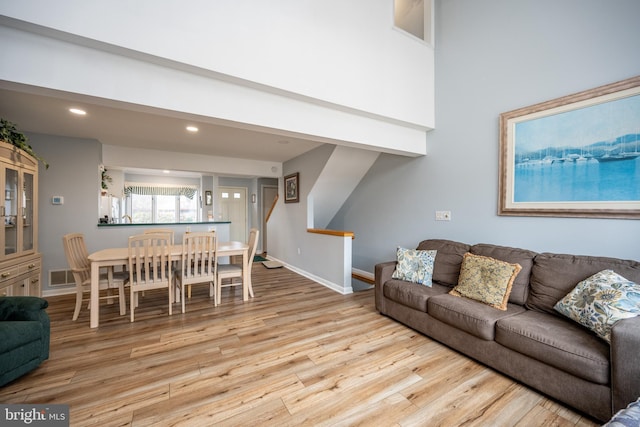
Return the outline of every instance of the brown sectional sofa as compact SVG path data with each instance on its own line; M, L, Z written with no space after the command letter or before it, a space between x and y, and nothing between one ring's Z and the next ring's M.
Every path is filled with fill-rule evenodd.
M613 327L609 344L584 327L556 312L552 307L574 288L577 283L602 270L609 269L636 283L640 283L640 262L610 258L533 252L528 250L485 244L469 245L448 240L432 239L421 242L416 249L437 251L434 266L432 287L391 278L397 261L381 263L375 266L375 303L378 311L464 354L601 421L605 421L640 396L640 317L618 321ZM515 279L506 312L472 300L447 294L457 283L463 256L467 252L522 265L522 269Z

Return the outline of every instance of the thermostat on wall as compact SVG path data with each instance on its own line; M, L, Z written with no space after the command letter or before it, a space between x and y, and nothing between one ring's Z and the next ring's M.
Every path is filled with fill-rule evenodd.
M53 205L62 205L64 202L64 197L62 196L53 196L51 201Z

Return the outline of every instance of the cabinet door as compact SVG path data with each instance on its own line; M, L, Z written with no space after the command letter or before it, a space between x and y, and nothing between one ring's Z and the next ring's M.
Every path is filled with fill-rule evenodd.
M9 286L0 287L0 297L8 296L12 296L14 295L13 290L13 285L9 285Z
M41 287L40 283L39 274L38 276L32 277L28 279L28 295L35 296L40 296L41 294Z
M18 170L7 166L3 168L4 172L2 177L4 182L4 204L3 208L4 230L4 237L3 241L4 255L11 255L16 253L18 248L18 189L18 181L19 175Z
M34 249L34 223L33 219L34 213L34 177L33 173L23 172L22 195L22 210L21 214L22 216L22 251L29 251Z

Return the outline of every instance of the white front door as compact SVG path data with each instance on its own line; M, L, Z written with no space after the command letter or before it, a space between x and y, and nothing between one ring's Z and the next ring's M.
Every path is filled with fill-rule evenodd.
M218 187L218 200L221 211L222 221L231 221L230 228L230 241L236 241L247 242L247 189L243 187Z

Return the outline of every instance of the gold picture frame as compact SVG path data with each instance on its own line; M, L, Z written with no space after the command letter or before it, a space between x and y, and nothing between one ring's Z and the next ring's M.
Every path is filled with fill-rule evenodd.
M498 215L526 216L585 217L640 219L640 76L621 81L505 113L500 115L499 199Z

